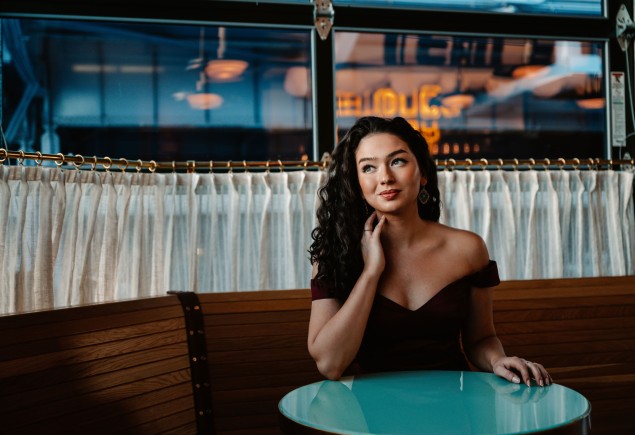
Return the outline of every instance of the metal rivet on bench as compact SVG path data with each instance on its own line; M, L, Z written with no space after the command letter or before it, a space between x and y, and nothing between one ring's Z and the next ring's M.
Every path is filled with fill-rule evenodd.
M195 306L194 307L195 310L199 310L201 308L197 305Z
M190 330L189 333L190 335L194 335L194 331L192 330Z
M194 357L193 356L192 361L196 362L198 360L196 359L198 358Z

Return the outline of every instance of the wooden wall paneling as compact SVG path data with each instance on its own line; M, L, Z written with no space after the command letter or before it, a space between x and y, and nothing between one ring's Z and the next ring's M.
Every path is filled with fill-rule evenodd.
M114 431L142 434L170 430L170 425L184 429L192 426L195 419L190 380L188 351L182 309L175 296L162 297L0 317L0 420L5 433L31 433L35 432L58 433L78 432L87 433L110 433Z
M585 395L592 405L592 429L594 434L625 434L635 433L635 422L632 418L635 402L635 276L548 280L516 281L503 282L494 292L494 313L497 332L508 354L521 356L528 359L539 361L549 369L556 382L574 389Z
M48 433L67 433L70 427L82 433L196 433L196 428L183 309L175 296L156 298L10 316L0 317L0 420L8 433L44 431ZM536 360L547 366L557 382L582 392L592 403L593 434L635 433L635 421L631 418L635 403L635 276L554 280L506 281L494 290L494 313L497 331L508 353ZM284 394L301 385L322 380L306 348L310 307L310 291L300 290L198 294L205 321L204 327L216 430L222 435L279 434L277 403Z
M310 311L310 294L307 289L286 291L246 292L230 294L211 294L199 295L205 316L206 330L216 427L219 432L224 434L255 433L279 433L277 404L284 394L300 385L322 380L308 352L306 344Z

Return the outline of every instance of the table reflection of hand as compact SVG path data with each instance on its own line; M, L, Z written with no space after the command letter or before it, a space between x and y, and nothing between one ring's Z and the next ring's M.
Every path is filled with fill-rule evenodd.
M499 377L488 376L481 378L486 383L499 395L516 404L533 403L540 401L546 394L549 388L548 386L544 387L535 386L529 387L524 384L517 384L511 383Z
M313 421L317 422L322 425L333 427L346 431L367 432L368 428L366 420L361 407L354 393L345 385L338 381L323 381L316 395L309 405L309 415Z

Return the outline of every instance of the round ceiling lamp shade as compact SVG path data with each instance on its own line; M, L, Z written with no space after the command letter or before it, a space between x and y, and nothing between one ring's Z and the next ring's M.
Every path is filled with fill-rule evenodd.
M577 106L583 109L588 110L597 110L605 108L606 102L604 98L590 98L586 99L580 99L576 101Z
M303 98L308 96L310 91L310 74L308 68L300 66L295 66L287 69L283 86L286 92L295 97L299 97Z
M235 81L242 75L248 66L246 61L234 59L215 59L217 60L212 60L207 63L204 70L207 77L211 80L219 82Z
M459 110L463 110L468 108L473 105L475 99L473 95L467 94L462 94L458 93L460 94L455 94L444 97L441 101L443 106L455 108Z
M220 95L212 93L194 93L187 96L188 103L192 108L200 110L209 110L217 108L221 106L223 102L223 99Z

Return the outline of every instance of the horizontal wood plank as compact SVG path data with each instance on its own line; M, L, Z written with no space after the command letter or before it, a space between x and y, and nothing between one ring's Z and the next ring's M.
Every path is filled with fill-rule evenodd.
M176 297L167 296L119 303L0 317L0 419L11 427L62 427L70 420L85 432L106 433L103 429L140 433L196 433L183 312ZM593 434L635 432L631 411L635 406L635 277L602 277L550 280L506 281L493 290L496 329L508 353L539 361L548 368L556 381L586 395L592 403ZM204 317L208 367L211 381L215 424L219 434L279 434L277 404L284 394L301 385L322 380L306 346L311 300L309 289L198 294ZM32 409L40 410L38 418L28 420Z
M159 433L177 429L179 433L196 433L185 321L180 303L175 296L161 297L14 315L0 317L0 419L3 431L10 433Z

